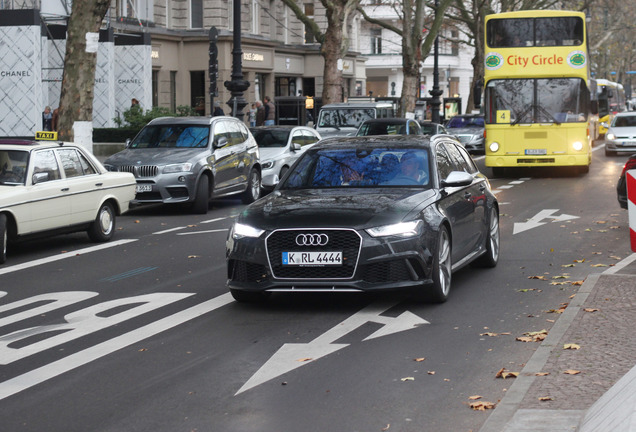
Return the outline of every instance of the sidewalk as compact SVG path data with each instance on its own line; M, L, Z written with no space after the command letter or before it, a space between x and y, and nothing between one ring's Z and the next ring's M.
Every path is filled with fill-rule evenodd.
M633 330L636 323L636 254L632 254L605 272L589 276L551 330L482 427L479 432L636 432L636 337ZM577 344L580 349L564 349L564 344ZM570 375L564 371L580 371ZM540 372L548 375L535 375Z

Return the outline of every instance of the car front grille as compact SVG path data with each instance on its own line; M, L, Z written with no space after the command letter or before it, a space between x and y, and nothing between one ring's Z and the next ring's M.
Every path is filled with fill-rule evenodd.
M153 177L157 176L158 172L158 166L148 165L139 166L131 165L123 165L119 167L119 172L128 172L134 174L135 178L149 177Z
M266 241L266 248L272 272L275 278L286 279L349 279L354 276L362 239L355 230L345 229L295 229L293 230L278 230L269 235ZM282 252L299 252L318 252L323 251L342 252L343 264L336 266L298 266L282 265ZM295 238L300 234L325 234L330 238L324 246L298 246Z

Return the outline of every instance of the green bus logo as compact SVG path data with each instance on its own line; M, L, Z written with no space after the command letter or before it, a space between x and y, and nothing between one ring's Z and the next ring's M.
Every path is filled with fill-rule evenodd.
M568 55L567 59L567 63L572 67L578 69L582 68L586 66L586 56L584 52L580 51L573 51Z
M503 64L503 58L500 54L496 53L492 52L494 53L488 53L486 56L485 61L485 65L486 69L491 70L496 70L500 68Z

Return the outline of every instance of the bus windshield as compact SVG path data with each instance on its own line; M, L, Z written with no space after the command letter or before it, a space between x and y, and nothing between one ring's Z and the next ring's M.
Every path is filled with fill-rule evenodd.
M582 19L578 17L541 17L539 18L520 18L494 19L490 20L487 29L487 45L492 48L545 46L580 46L584 40L584 24Z
M500 123L501 113L507 113L503 117L507 119L512 125L520 123L567 123L586 122L588 117L590 96L585 81L579 78L547 78L541 79L528 78L524 79L508 79L492 80L488 82L485 92L486 100L486 123Z

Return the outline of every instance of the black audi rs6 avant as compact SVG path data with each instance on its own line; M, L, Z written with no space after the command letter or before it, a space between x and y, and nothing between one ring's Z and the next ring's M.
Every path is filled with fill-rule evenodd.
M497 264L500 244L498 204L486 177L482 175L463 146L451 136L397 136L393 135L325 139L316 144L302 155L278 183L271 194L249 205L237 218L228 235L226 245L228 286L236 301L259 301L273 292L366 292L384 290L408 290L417 299L445 302L449 294L452 272L470 263L491 268Z

